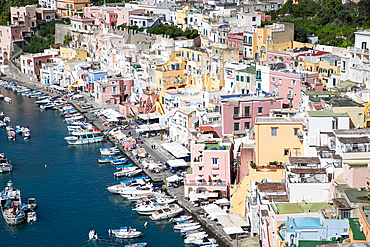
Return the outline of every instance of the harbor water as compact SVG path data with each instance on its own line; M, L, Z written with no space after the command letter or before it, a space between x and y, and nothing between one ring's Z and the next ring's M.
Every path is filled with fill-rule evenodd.
M0 174L0 190L4 189L8 181L12 180L15 187L21 190L22 200L26 201L28 197L35 197L38 204L37 216L39 220L35 223L26 223L16 226L8 226L1 216L0 227L0 246L124 246L130 243L147 242L149 247L164 246L184 246L183 240L180 233L173 231L173 225L166 220L157 222L151 221L147 216L139 216L136 212L131 210L134 205L118 195L113 195L105 189L110 185L117 184L118 180L112 176L115 169L112 165L99 165L97 160L100 156L99 147L111 145L107 143L73 146L69 146L63 138L68 135L67 128L59 112L50 110L42 110L34 103L35 99L22 96L0 87L0 94L13 98L11 105L0 99L0 110L10 117L12 126L20 125L29 127L31 131L31 140L24 140L18 135L16 141L8 141L5 129L0 129L0 153L4 152L13 165L13 172ZM123 226L132 226L143 232L143 237L132 240L121 240L108 236L108 229L115 229ZM96 229L100 240L88 241L88 233L91 229ZM144 227L146 220L148 224Z

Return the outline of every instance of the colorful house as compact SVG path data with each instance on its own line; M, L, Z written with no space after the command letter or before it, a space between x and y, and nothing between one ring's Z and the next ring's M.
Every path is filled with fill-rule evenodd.
M196 198L199 194L203 194L207 198L224 198L228 196L230 192L231 176L231 165L233 161L233 145L231 141L224 139L210 139L203 142L192 142L190 147L191 157L191 168L189 168L186 175L185 188L185 197L190 197L195 196Z
M60 56L68 62L86 61L87 57L87 51L83 49L69 47L61 46L60 49Z
M155 82L157 90L163 90L183 88L187 87L187 74L185 69L186 65L186 61L180 56L180 52L172 52L170 56L168 61L163 64L157 66L155 73Z
M127 101L131 93L131 88L133 85L133 79L127 79L120 77L114 78L108 78L101 81L94 81L94 91L95 101L101 104L116 104Z

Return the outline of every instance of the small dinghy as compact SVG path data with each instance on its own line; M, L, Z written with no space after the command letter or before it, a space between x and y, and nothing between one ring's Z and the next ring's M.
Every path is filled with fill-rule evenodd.
M89 236L89 240L99 239L98 238L98 234L97 236L96 230L91 230L88 235Z
M32 211L31 212L27 212L27 222L36 222L37 220L36 212Z
M115 237L120 238L128 239L132 238L136 238L142 236L142 232L139 231L134 228L128 227L122 227L119 229L113 230L111 229L110 228L109 233L114 235Z

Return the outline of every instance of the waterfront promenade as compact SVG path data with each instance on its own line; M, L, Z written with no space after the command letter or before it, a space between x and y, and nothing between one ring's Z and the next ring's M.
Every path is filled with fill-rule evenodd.
M206 230L212 234L225 246L242 246L240 242L238 243L223 231L221 226L218 225L213 221L203 216L199 207L196 207L184 198L184 187L182 186L176 188L170 187L166 188L166 192L171 196L177 198L179 204L190 214L197 218ZM143 168L141 164L134 158L131 152L123 149L107 132L110 128L100 117L97 117L90 113L92 110L99 109L108 108L111 106L103 106L90 99L87 94L84 94L86 101L94 106L92 109L84 110L80 109L77 100L68 99L68 101L74 105L80 112L84 114L86 118L93 122L95 126L105 132L107 139L119 147L122 152L136 165L143 169L144 172L151 178L154 183L165 183L165 179L173 174L167 170L161 173L153 173ZM142 142L140 145L149 153L149 158L164 163L168 160L174 158L165 150L164 150L160 144L164 142L158 137L154 137L148 138L140 137ZM16 80L9 80L14 82L23 84L31 88L45 92L52 95L58 95L57 93L51 91L39 84L20 82ZM131 133L134 137L138 137L135 130L136 122L123 132L126 134ZM153 144L157 147L154 149L150 148Z

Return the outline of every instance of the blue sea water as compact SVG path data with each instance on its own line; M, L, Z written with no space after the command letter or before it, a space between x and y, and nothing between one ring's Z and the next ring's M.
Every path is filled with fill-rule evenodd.
M114 167L110 165L99 165L97 160L100 156L99 147L103 146L109 146L109 143L74 146L69 146L63 138L68 135L66 126L58 112L50 110L40 110L33 99L16 94L0 87L0 94L11 97L13 102L9 104L0 99L0 111L11 117L11 125L29 126L31 133L31 140L23 140L19 135L16 141L8 141L5 129L0 129L0 153L4 152L13 165L13 172L0 174L0 191L4 189L8 181L12 180L15 187L21 190L23 201L26 201L28 197L35 197L39 206L37 211L38 221L30 224L26 223L16 226L8 226L0 215L0 246L124 246L130 243L147 242L149 247L164 246L185 246L179 232L173 232L173 226L167 221L154 222L145 216L140 216L135 212L131 210L134 204L128 202L118 195L113 195L105 188L110 185L117 184L118 180L113 177ZM121 226L132 226L143 232L143 237L135 240L119 240L108 236L108 229L117 228ZM92 229L96 229L100 239L96 241L88 241L88 232ZM144 227L146 220L148 225Z

